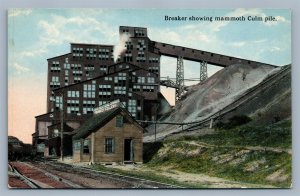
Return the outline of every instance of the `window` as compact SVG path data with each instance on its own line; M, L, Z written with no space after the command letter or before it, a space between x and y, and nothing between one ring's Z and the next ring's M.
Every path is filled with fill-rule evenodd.
M58 61L53 61L51 67L51 72L60 72L60 68L61 69Z
M154 86L143 86L143 91L146 92L154 92Z
M104 80L107 81L112 81L112 77L105 77Z
M83 149L83 153L85 154L89 154L90 152L90 139L86 139L84 140Z
M73 58L80 58L80 60L83 55L83 48L79 48L73 47L72 50L73 54Z
M96 52L97 54L97 49L95 48L87 48L86 51L86 59L96 59L97 55Z
M148 83L155 83L155 78L153 77L148 77L147 80Z
M129 99L128 102L128 110L134 118L136 115L136 100Z
M104 105L105 104L109 102L107 101L99 101L99 106Z
M151 57L149 57L149 63L158 63L159 62L159 58Z
M79 100L67 100L67 106L79 107Z
M137 83L145 83L145 77L138 77L138 79Z
M96 88L95 90L96 85L94 84L85 84L84 87L83 97L88 98L95 98L95 92Z
M150 67L147 69L151 72L158 74L159 72L159 67ZM150 61L150 60L149 59L149 61Z
M106 72L107 70L107 66L105 65L100 65L100 71L102 71Z
M55 99L55 103L56 109L62 109L63 104L62 97L60 96L56 96Z
M69 97L78 98L79 96L79 91L69 91L67 92L68 96Z
M109 49L101 48L99 50L99 60L109 60L110 58L109 53Z
M94 70L94 65L90 64L87 64L84 69L87 70Z
M79 141L74 141L73 145L73 149L76 151L80 151L81 146L81 142Z
M99 97L102 98L109 98L111 95L111 85L99 85Z
M57 88L60 87L59 77L57 76L52 76L50 84L51 89L53 86L53 88Z
M95 105L95 101L93 100L94 101L90 100L83 100L83 114L89 114L93 113Z
M74 83L78 83L81 82L81 77L74 77Z
M140 91L140 86L138 85L133 85L133 91L135 91L133 92Z
M123 127L123 116L116 116L116 127Z
M65 69L70 69L70 64L69 63L65 63L64 66Z
M53 138L58 137L59 137L59 130L58 129L54 129L52 135Z
M114 143L114 138L105 138L105 153L110 154L110 153L114 153L115 147L114 145L115 141Z
M115 86L114 89L114 94L117 95L126 95L126 87L119 86Z
M76 76L82 76L82 71L80 70L73 70L73 75Z
M79 113L79 107L67 107L67 113L70 114L75 114Z

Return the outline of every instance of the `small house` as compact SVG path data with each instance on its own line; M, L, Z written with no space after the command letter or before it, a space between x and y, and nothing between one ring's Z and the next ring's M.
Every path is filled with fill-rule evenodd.
M75 131L75 135L73 137L73 162L85 162L107 164L111 164L118 163L122 164L127 163L143 163L143 132L145 131L134 119L127 110L119 106L118 107L105 109L95 114L90 118Z

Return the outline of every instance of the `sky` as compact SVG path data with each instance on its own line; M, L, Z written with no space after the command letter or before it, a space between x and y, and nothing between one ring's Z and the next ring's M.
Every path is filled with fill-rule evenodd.
M117 45L119 38L119 26L130 26L147 27L150 40L198 49L221 54L238 57L280 66L292 63L291 58L291 10L281 9L178 9L174 10L170 9L11 9L8 13L8 135L14 135L26 143L31 143L31 135L35 130L35 116L46 113L47 67L47 59L70 52L70 43L87 43ZM161 76L176 77L176 59L167 57L161 57ZM184 60L184 67L185 78L199 78L199 63ZM245 17L246 21L189 21L188 17L200 17ZM161 87L162 93L166 96L170 103L174 104L175 90ZM166 21L165 16L174 17L187 17L187 21ZM221 68L216 66L208 65L208 75L210 76ZM267 22L263 20L269 16L274 16L276 21ZM262 17L263 21L249 20L247 18ZM186 81L186 85L193 84Z

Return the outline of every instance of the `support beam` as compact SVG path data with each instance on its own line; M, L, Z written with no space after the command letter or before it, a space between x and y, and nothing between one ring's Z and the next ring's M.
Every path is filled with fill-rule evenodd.
M183 59L180 55L177 59L177 63L176 76L176 86L179 88L176 88L175 97L175 104L180 100L182 95L183 95L184 91L184 70Z
M207 71L207 62L203 61L201 62L200 63L200 82L206 81L205 80L208 78L207 74L208 76Z

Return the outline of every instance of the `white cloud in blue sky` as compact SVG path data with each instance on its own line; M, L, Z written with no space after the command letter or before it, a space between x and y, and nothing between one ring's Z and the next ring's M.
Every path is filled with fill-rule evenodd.
M27 76L36 76L39 74L44 77L47 71L47 63L46 59L55 56L70 52L70 47L69 43L74 42L84 43L115 44L119 41L118 31L119 26L136 26L147 27L150 39L167 43L224 54L272 64L281 65L291 63L291 16L289 10L275 9L215 9L201 10L191 9L187 10L181 9L174 10L144 9L137 10L133 9L20 9L13 9L8 12L9 79L22 76L22 72ZM253 21L233 22L165 21L164 19L165 15L172 16L194 16L198 17L209 16L262 16L260 17L272 16L276 17L277 21L268 23ZM174 77L176 61L169 58L162 58L162 76L169 75ZM186 77L199 77L199 73L193 70L199 70L199 63L191 62L185 62L185 73ZM214 67L209 69L209 74L215 72L218 68ZM174 69L168 67L173 65Z

